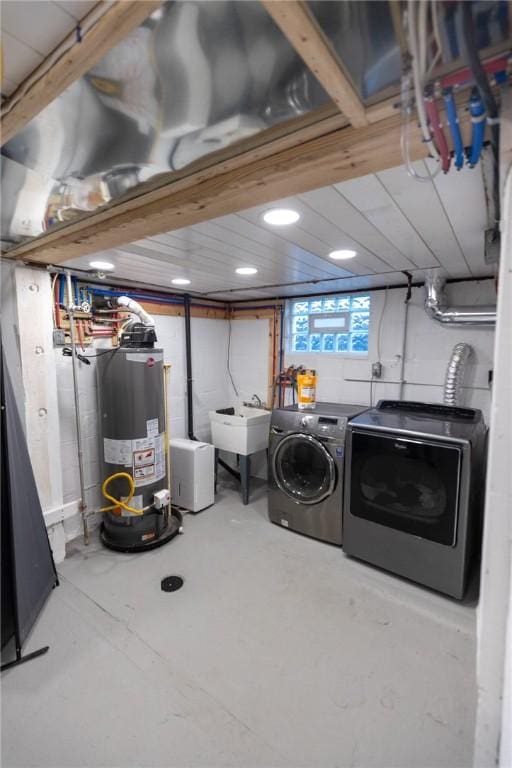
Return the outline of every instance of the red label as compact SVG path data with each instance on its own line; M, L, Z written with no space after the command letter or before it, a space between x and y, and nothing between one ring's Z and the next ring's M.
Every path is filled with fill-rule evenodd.
M149 367L153 367L155 364L155 359L151 357L149 357L146 364L148 368Z

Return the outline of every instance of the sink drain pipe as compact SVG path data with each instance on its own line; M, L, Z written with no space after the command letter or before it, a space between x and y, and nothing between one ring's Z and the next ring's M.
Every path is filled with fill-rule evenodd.
M186 388L187 410L187 435L190 440L197 441L194 431L193 400L192 352L191 341L191 316L190 312L191 302L191 298L189 294L184 294L184 301L185 339L186 365ZM219 458L218 462L222 467L240 481L239 473Z

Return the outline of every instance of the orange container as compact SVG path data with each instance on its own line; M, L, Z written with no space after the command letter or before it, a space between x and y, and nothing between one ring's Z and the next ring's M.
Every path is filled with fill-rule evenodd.
M314 409L316 404L316 395L317 377L315 369L311 369L297 375L297 387L298 409Z

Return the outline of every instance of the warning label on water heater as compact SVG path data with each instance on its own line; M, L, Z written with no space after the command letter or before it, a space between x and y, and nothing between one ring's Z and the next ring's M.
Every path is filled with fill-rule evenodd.
M133 464L134 468L150 465L154 466L155 460L155 451L154 447L149 449L136 451L133 452Z
M132 451L133 475L136 487L147 485L155 482L163 478L165 474L164 439L164 434L153 436L132 441Z
M104 438L104 458L106 463L131 467L136 487L140 487L151 484L163 478L165 473L164 434L158 434L154 436L132 440L116 440Z

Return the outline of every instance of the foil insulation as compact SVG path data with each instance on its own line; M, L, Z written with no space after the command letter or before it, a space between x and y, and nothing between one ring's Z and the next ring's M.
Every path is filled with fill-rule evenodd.
M5 249L115 201L158 174L183 170L196 160L285 121L309 113L331 101L258 0L169 0L48 106L2 148L2 190L1 239ZM340 59L362 100L385 98L400 87L401 59L388 3L371 0L315 0L307 4ZM504 2L483 0L473 4L479 49L508 38L508 5ZM460 10L457 3L444 4L440 27L444 61L449 62L460 57Z
M329 102L326 94L258 1L189 0L185 2L167 2L46 108L2 148L2 241L6 246L43 233L55 225L96 209L114 200L159 173L180 170L197 159L290 118L304 114Z

